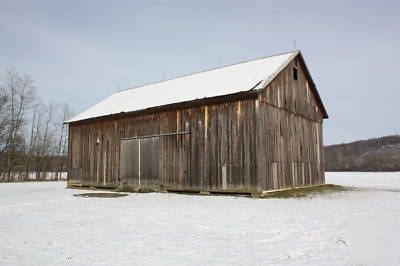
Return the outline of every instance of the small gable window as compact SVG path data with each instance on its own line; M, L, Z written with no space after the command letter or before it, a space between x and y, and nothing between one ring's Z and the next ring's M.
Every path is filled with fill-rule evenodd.
M298 80L298 71L296 67L293 67L293 78L294 80Z

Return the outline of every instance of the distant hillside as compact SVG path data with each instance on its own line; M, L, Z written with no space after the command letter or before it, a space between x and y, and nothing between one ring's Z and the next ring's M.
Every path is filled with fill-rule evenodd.
M400 135L393 135L384 137L365 140L344 144L332 145L324 147L325 155L325 170L328 171L400 171Z

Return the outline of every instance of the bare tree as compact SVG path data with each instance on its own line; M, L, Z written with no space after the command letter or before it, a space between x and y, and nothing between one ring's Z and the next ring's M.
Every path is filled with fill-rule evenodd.
M23 136L21 136L21 131L26 113L31 107L36 98L36 91L33 79L29 76L25 74L20 74L14 71L7 71L2 80L2 90L3 94L4 106L3 129L5 132L6 138L2 148L2 153L6 152L6 171L5 169L6 182L12 179L13 172L15 169L15 163L17 159L17 153L21 147ZM4 160L3 155L2 158Z
M70 107L65 104L60 110L55 103L46 105L39 101L36 95L36 90L33 80L27 75L11 71L6 71L0 78L0 181L28 180L34 173L37 180L42 180L46 179L48 171L54 173L53 178L59 179L66 166L66 157L68 150L68 129L64 122L70 117L71 113Z
M32 115L30 125L29 143L24 158L25 156L24 163L24 172L22 176L23 181L24 180L28 180L30 176L31 171L31 167L33 159L34 152L39 134L39 116L39 109L40 107L38 103L37 105L35 105L32 111Z
M9 119L8 114L7 108L9 99L6 91L4 87L0 87L0 153L1 155L4 151L6 147L7 133L7 127Z
M38 158L37 173L36 175L38 180L44 180L46 177L46 166L49 165L47 159L51 154L55 152L54 143L55 132L54 132L53 128L56 110L57 107L53 102L44 108L44 114L45 118L43 122L41 136L41 140L40 144L39 153L37 154Z
M62 172L63 172L65 161L65 157L67 153L68 131L67 127L65 123L67 119L71 117L72 113L70 108L68 104L64 104L62 108L60 117L59 122L60 123L59 130L59 138L57 148L58 164L57 162L56 175L57 179L60 180Z

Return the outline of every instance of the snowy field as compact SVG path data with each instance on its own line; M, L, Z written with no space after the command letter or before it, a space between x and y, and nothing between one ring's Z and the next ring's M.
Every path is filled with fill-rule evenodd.
M0 265L221 265L400 265L400 173L327 173L326 183L362 187L362 190L340 192L299 199L258 199L216 196L195 196L151 193L145 194L134 194L121 198L90 198L72 197L77 193L83 193L88 191L65 189L66 182L20 183L0 184Z

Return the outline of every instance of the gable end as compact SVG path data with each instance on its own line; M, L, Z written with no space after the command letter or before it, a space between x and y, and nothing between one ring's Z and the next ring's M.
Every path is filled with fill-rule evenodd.
M301 115L318 121L324 119L328 118L328 115L308 69L300 52L296 56L291 59L286 65L282 66L279 73L267 84L261 90L261 100L276 107L284 109L293 113Z

